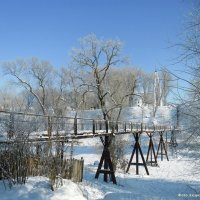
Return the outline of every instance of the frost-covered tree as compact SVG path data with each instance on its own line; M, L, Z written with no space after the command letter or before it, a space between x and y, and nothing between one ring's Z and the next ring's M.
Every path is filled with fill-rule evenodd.
M187 82L187 86L181 87L179 89L183 90L179 93L185 92L185 95L183 99L183 95L179 95L179 99L181 104L180 109L181 114L181 118L183 122L182 125L184 125L184 130L185 130L182 134L184 141L184 147L188 147L190 152L193 151L194 155L199 152L200 136L200 77L200 4L197 4L195 8L191 12L187 22L186 23L186 27L182 41L175 46L180 50L180 54L177 59L180 64L185 65L184 72L191 76L188 78L184 78L183 76L179 76L171 72L177 79Z
M28 59L27 60L21 59L14 61L6 62L2 64L5 75L11 76L12 84L17 87L17 91L19 91L25 95L22 95L27 103L26 107L32 107L31 112L35 112L45 114L51 114L53 113L57 115L62 115L67 108L68 104L66 102L66 92L69 85L69 79L63 71L56 70L48 61L40 60L36 58Z
M114 68L121 65L125 60L121 55L122 46L122 42L118 40L112 40L98 39L93 33L81 39L79 48L73 49L72 54L73 67L75 68L76 74L79 74L79 80L81 80L80 86L83 96L83 101L87 101L87 94L92 93L96 97L98 106L102 112L102 117L104 120L117 122L119 119L121 111L123 107L131 95L134 95L134 90L136 86L135 81L135 77L134 72L126 69L121 70ZM116 143L113 136L105 136L104 144L106 144L106 148L104 145L104 149L107 153L107 144L108 146L112 143L112 150L111 154L113 155L112 158L114 161L114 153L113 153L116 149ZM108 163L103 166L107 168ZM112 128L115 128L114 123ZM107 123L104 124L107 126Z
M43 114L47 114L47 89L50 84L53 70L53 68L49 62L45 61L41 61L36 58L31 58L33 59L27 60L19 59L15 61L11 62L7 62L3 63L4 72L6 75L10 75L13 79L14 84L24 89L30 93L34 98L39 106Z
M97 39L95 35L92 34L85 37L80 40L80 47L72 50L72 54L73 64L75 66L76 70L81 76L82 82L80 85L83 89L81 89L85 91L84 94L89 93L94 93L97 98L98 104L102 111L103 119L107 120L111 120L112 116L113 110L120 109L123 107L124 103L129 96L134 94L135 80L134 73L130 74L126 76L127 80L131 79L132 76L131 84L130 81L122 81L122 80L126 71L125 69L123 73L118 70L113 70L114 67L122 64L125 60L121 55L122 43L118 40L113 40ZM125 89L121 90L123 84L127 84L130 83L130 86Z

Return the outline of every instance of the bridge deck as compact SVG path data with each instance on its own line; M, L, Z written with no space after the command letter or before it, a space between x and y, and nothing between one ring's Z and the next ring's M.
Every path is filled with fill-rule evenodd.
M80 139L98 137L113 135L127 134L134 133L145 133L149 134L158 132L157 133L169 131L180 131L173 126L167 125L163 125L159 126L151 124L137 123L129 122L121 122L123 121L114 122L98 119L77 118L69 117L48 116L44 115L37 115L29 113L12 112L4 111L0 111L0 125L5 128L0 131L4 133L4 137L0 138L0 143L8 143L24 141L29 142L45 142L50 140L53 141L62 141L66 142L75 139ZM9 137L5 137L6 131Z
M84 139L98 137L109 136L113 135L115 136L125 134L134 134L138 133L139 134L146 133L148 134L153 133L157 133L171 131L169 132L173 131L171 130L180 131L179 129L163 128L158 128L160 129L126 129L126 131L122 130L118 130L118 132L115 131L114 134L110 129L107 133L106 130L96 130L94 134L92 131L78 131L77 134L74 134L73 131L63 134L63 132L59 133L52 133L51 136L48 136L48 133L44 133L40 135L36 134L35 135L35 136L32 135L28 137L19 137L19 135L16 139L15 137L12 139L0 140L0 144L3 143L23 142L45 142L49 141L56 142L70 142L71 140L78 139Z

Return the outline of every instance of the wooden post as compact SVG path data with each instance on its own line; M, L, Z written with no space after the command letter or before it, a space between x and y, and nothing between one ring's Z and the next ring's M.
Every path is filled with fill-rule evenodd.
M126 121L124 124L124 132L126 132Z
M133 123L131 121L130 126L131 133L133 130Z
M61 159L61 166L63 166L64 152L64 142L62 140L61 145L61 157L60 155Z
M108 133L109 125L108 120L105 121L106 133Z
M77 135L78 129L77 122L77 118L75 116L74 121L74 135Z
M179 128L180 118L180 105L177 106L176 119L176 128Z
M92 133L95 134L95 120L93 120L92 127Z
M48 146L47 149L48 147L46 154L47 152L47 156L49 156L49 154L52 148L51 135L52 137L52 117L50 116L48 116L48 123L47 121L48 125L47 129L48 135Z
M107 148L105 152L104 168L105 171L103 172L107 172L108 170L108 164L109 160L108 162L109 152ZM104 173L104 181L107 182L108 180L108 174L106 173ZM108 136L105 136L105 146L108 146L108 138L109 140Z
M139 134L138 132L134 134L133 133L135 140L135 142L131 157L129 162L128 165L126 172L127 173L129 171L130 165L135 165L136 167L136 173L138 176L139 172L139 166L144 166L146 171L147 175L149 175L149 172L144 158L139 142ZM136 154L136 162L134 163L132 163L132 159L133 159L135 152ZM139 152L142 159L142 163L139 163Z

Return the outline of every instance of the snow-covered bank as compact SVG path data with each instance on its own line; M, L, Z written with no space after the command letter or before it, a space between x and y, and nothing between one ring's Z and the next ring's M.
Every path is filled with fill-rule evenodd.
M185 155L174 154L173 156L169 153L169 161L165 160L161 162L158 158L159 167L148 167L150 174L151 175L147 176L143 167L139 167L140 175L135 175L135 166L130 167L129 173L125 173L119 169L116 174L117 185L113 185L111 182L107 183L103 182L103 177L101 174L98 180L94 179L101 153L101 144L99 138L91 138L93 139L82 140L79 146L75 146L74 157L77 158L83 157L85 165L84 168L84 179L82 183L74 183L69 180L63 180L63 186L52 192L46 177L30 177L28 180L26 185L16 185L11 189L5 189L1 180L0 183L0 199L3 200L77 200L85 199L94 200L100 199L111 200L124 200L139 199L143 200L178 199L187 199L185 196L190 195L196 195L196 199L200 198L200 173L196 174L194 170L195 163L193 158L189 158ZM129 145L128 150L127 158L130 158L130 154L133 148Z
M64 185L54 191L51 191L47 178L41 177L30 177L28 180L26 185L17 185L10 189L5 190L2 181L0 185L0 199L3 200L75 200L88 199L92 200L99 199L111 200L116 199L122 200L127 199L147 199L145 200L154 199L186 199L180 195L198 195L200 191L198 177L194 177L187 173L189 163L186 160L178 161L173 160L168 162L164 161L158 168L154 167L148 167L151 172L150 176L145 175L142 170L140 175L136 176L133 168L131 168L130 173L126 174L119 172L116 174L118 185L114 185L111 183L104 183L101 176L98 181L94 177L96 167L91 164L86 166L85 169L84 182L76 184L68 180L64 180Z
M104 183L102 174L99 178L99 180L95 180L94 177L97 167L98 166L93 163L97 163L95 161L99 160L100 155L92 157L87 156L91 154L83 154L86 163L92 163L85 166L84 181L79 185L82 189L86 195L87 199L105 199L109 200L118 199L157 199L185 199L184 195L195 194L200 196L200 174L194 174L195 158L189 158L186 156L181 156L174 154L169 153L169 161L165 160L161 162L158 158L159 167L154 167L148 166L148 168L150 173L149 177L146 173L143 167L139 167L140 175L135 175L135 167L131 166L128 174L121 171L118 171L116 174L118 184L117 186L110 183ZM96 148L97 147L93 146L93 151L91 152L96 152ZM132 151L131 145L129 148L129 153ZM127 158L130 158L130 154L127 153ZM83 145L86 146L86 141Z
M29 177L26 184L24 185L16 185L12 187L12 189L7 188L6 191L1 180L0 185L0 199L3 200L73 200L81 200L85 199L82 192L79 188L78 185L68 180L64 180L64 185L60 188L54 191L51 190L48 180L48 178L42 177Z
M139 175L135 175L135 166L130 167L129 173L125 173L121 170L118 169L116 173L117 185L113 185L112 182L108 183L103 182L103 176L101 173L98 180L94 179L103 148L100 138L95 138L81 139L74 144L73 157L79 159L83 156L84 162L84 174L82 183L74 183L69 180L63 180L63 186L53 191L51 189L47 178L43 177L30 177L27 181L26 185L16 185L11 189L8 188L5 190L3 182L0 180L0 200L80 200L82 199L97 200L103 199L108 200L126 200L136 199L147 200L151 199L155 200L166 199L191 199L192 196L196 199L200 199L200 174L198 169L196 166L196 161L199 157L199 151L192 152L187 149L184 142L181 138L181 134L177 134L179 144L178 149L173 154L169 148L169 162L164 157L164 161L160 161L160 156L158 160L159 167L154 167L148 166L148 168L150 175L147 175L143 167L139 167ZM176 119L175 110L165 107L158 109L156 118L152 119L151 116L151 110L148 108L144 108L143 111L138 107L125 109L122 114L123 120L143 122L148 123L151 121L156 122L159 124L171 122L176 123ZM126 151L126 159L129 160L132 151L134 138L132 134L116 136L117 137L122 137L127 140ZM149 139L148 135L142 134L141 139L141 147L145 157L146 156ZM85 111L86 113L81 117L93 118L96 111ZM154 138L153 137L155 148L157 149L159 139L159 135L155 133Z

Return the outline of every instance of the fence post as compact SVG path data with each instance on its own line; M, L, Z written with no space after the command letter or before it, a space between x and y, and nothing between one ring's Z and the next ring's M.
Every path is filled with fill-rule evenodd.
M95 133L95 120L93 120L93 124L92 131L94 135Z
M78 128L77 125L77 118L75 116L74 121L74 135L77 135Z
M83 175L84 163L83 157L81 157L81 175L80 179L81 183L83 179Z
M124 124L124 130L126 133L126 121Z
M63 166L64 152L64 142L62 140L61 145L61 156L60 154L61 162L61 166Z
M108 128L109 130L108 124L108 120L106 120L105 123L106 129L106 133L108 133Z

